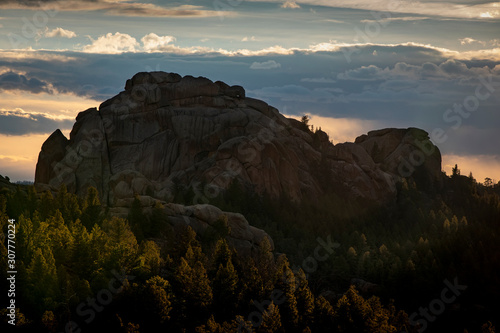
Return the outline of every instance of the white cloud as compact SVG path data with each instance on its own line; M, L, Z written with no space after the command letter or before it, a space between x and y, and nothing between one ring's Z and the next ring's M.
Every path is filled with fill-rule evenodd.
M134 38L127 34L117 32L116 34L109 33L100 37L95 40L90 37L92 44L83 47L83 51L89 53L98 53L117 54L125 52L162 52L176 54L207 54L229 56L260 56L283 55L291 55L297 52L313 53L318 52L342 52L345 54L356 54L361 52L366 48L380 47L376 54L370 53L374 55L381 54L384 49L396 47L410 47L420 49L420 51L433 52L443 57L461 60L487 59L493 61L500 61L500 48L494 48L466 51L457 51L431 45L411 42L392 44L358 43L341 43L334 40L330 41L311 45L306 48L300 48L294 47L288 48L278 45L256 50L244 49L230 50L221 48L217 49L203 46L197 46L183 47L175 45L176 38L172 36L159 36L153 33L146 35L141 39L142 45ZM278 66L282 66L275 62L267 61L264 66ZM263 66L257 62L250 67L253 69L262 69L256 67ZM494 46L499 40L492 40L488 42ZM253 37L247 38L242 40L253 40Z
M347 23L345 21L334 19L325 19L322 21L327 22L339 24L342 24Z
M495 17L494 14L493 14L489 12L484 12L486 13L481 13L480 16L482 18L493 18Z
M467 38L459 39L461 45L473 44L475 43L483 45L487 44L486 43L486 42L478 40L472 38L466 37Z
M404 17L386 17L379 19L375 20L369 19L362 20L359 22L364 23L370 23L377 22L381 23L399 21L414 21L425 20L429 19L429 17L421 16L406 16Z
M57 28L50 30L47 28L46 28L44 33L44 37L51 38L57 37L66 38L72 38L77 37L77 34L75 32L58 27L59 28Z
M250 38L246 36L240 41L244 42L251 41L256 41L256 40L255 36L251 36Z
M281 8L289 8L294 9L301 8L295 1L287 0L281 6Z
M125 52L135 52L136 48L139 44L136 39L127 34L116 32L115 34L109 33L94 40L90 37L88 37L92 40L92 44L84 47L83 51L88 53L92 53L117 54Z
M148 52L152 52L157 51L163 49L168 46L169 47L171 42L173 42L176 40L175 37L171 36L159 36L154 33L150 33L150 34L144 36L141 40L143 44L143 47L144 51Z
M281 64L273 60L268 60L270 61L260 62L254 62L250 67L250 69L262 70L266 70L270 69L279 68L281 67Z

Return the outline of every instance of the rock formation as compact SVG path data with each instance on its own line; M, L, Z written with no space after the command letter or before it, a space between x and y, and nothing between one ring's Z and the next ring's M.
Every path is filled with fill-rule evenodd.
M42 146L36 169L35 183L38 189L55 189L64 183L71 192L83 194L88 186L95 186L102 195L102 202L118 213L122 207L129 207L135 195L139 196L144 207L153 205L156 200L171 202L174 189L180 184L192 187L195 193L193 205L207 203L236 180L245 185L247 189L276 198L285 195L292 200L299 201L306 196L315 197L327 191L333 191L352 200L363 200L381 204L396 198L396 183L403 177L414 177L419 185L433 188L439 181L441 170L441 157L438 149L430 142L426 132L418 129L387 129L371 132L356 139L355 143L332 144L323 131L312 132L301 122L287 118L265 102L247 97L243 88L207 79L162 72L137 73L126 83L124 91L101 104L99 109L92 108L80 113L68 139L57 129Z

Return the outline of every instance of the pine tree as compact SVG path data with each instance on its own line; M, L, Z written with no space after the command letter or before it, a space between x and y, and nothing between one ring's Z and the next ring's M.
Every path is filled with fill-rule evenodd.
M137 267L134 269L138 271L137 274L144 274L148 276L155 275L159 275L161 267L163 263L163 259L161 258L160 249L158 245L153 241L143 241L140 247L140 255L138 258Z
M313 331L316 332L316 331L320 332L326 328L332 328L332 331L334 331L334 317L335 315L333 306L322 296L320 296L315 299L314 314L314 318Z
M27 201L26 206L29 213L29 217L32 218L35 211L36 211L37 205L38 200L35 188L34 186L30 186L28 189Z
M56 332L58 324L54 314L52 311L45 311L42 316L41 320L43 325L48 332Z
M203 321L207 313L208 307L212 304L213 296L212 289L205 269L203 265L200 261L196 262L192 268L182 256L175 276L176 287L175 291L178 296L177 299L177 309L180 313L181 321L189 321L189 324L197 324L193 321L193 317Z
M63 264L67 264L69 262L71 255L70 250L72 246L73 239L71 233L66 225L65 225L63 217L60 211L56 210L55 214L47 220L48 226L48 235L50 242L53 254L56 261L57 265Z
M34 254L34 257L27 271L30 291L31 303L37 305L38 311L43 312L42 310L50 310L54 309L56 303L56 299L59 293L58 284L57 272L54 258L49 247L43 251L41 249L37 249Z
M337 302L335 314L335 322L337 323L339 332L364 332L367 325L365 321L368 316L368 312L370 311L369 307L364 299L358 293L354 286L351 286L341 299Z
M284 255L278 259L276 274L275 288L282 291L284 293L285 301L282 305L280 303L280 312L283 325L286 329L291 331L297 329L299 315L297 305L297 300L295 294L298 284L294 274L290 268L288 260Z
M245 310L249 311L250 305L252 304L252 300L261 300L264 296L263 282L258 270L255 265L252 259L250 265L246 271L242 274L241 278L242 282L241 303Z
M201 246L199 242L196 238L196 232L189 226L179 226L176 232L175 245L172 253L174 257L178 257L185 256L187 252L190 246L197 260L201 260L202 254Z
M304 272L301 268L297 274L296 274L298 286L296 292L297 305L298 313L300 317L299 321L302 327L307 326L311 326L313 322L314 314L314 309L315 305L314 301L314 297L312 293L309 288L307 279Z
M172 297L170 285L168 281L158 276L156 276L146 281L145 285L143 306L145 306L144 312L148 314L152 322L158 322L162 324L170 319L169 315L172 308L171 306L172 302L171 301Z
M196 333L223 333L225 332L220 324L216 322L214 317L215 316L211 315L206 324L198 327L195 330Z
M88 229L86 230L91 230L95 223L96 224L100 225L102 220L101 217L101 206L97 189L94 187L89 187L87 190L87 194L83 204L82 209L81 221L83 225Z
M259 245L256 261L256 266L259 272L264 283L264 290L266 293L270 292L274 288L273 279L273 275L275 275L275 268L274 261L271 244L268 238L266 236Z
M42 195L38 204L38 209L37 209L40 214L40 218L43 222L45 220L54 213L56 208L56 204L52 194L50 191L45 191Z
M212 303L213 297L212 289L205 269L202 262L198 261L193 268L192 273L192 295L193 304L201 309L206 309Z
M282 327L281 318L280 314L279 307L275 305L272 301L262 315L262 322L257 329L257 333L269 333L282 332Z
M25 218L24 215L21 215L18 220L16 234L16 245L18 258L17 259L26 263L29 263L32 257L34 249L33 240L35 236L35 231L33 227L33 224L30 218Z
M231 259L232 255L226 240L224 239L219 239L216 244L216 246L214 254L214 266L216 270L221 265L225 266Z
M67 188L65 184L62 184L58 192L55 200L57 205L57 208L61 211L63 218L67 223L76 221L76 219L80 218L82 213L79 205L77 196L73 194L67 192Z
M238 302L238 295L237 291L238 285L238 276L230 259L229 259L224 266L221 262L213 281L214 306L216 310L225 321L233 316Z
M107 249L106 251L110 254L108 257L108 268L123 268L127 270L131 269L134 265L136 254L138 250L138 245L135 236L131 230L129 224L123 219L116 217L114 217L109 220L105 220L103 223L103 229L109 238L109 241L106 243Z

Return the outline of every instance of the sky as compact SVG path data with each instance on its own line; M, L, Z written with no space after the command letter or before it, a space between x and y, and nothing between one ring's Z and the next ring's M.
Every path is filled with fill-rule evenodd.
M58 127L67 137L78 113L99 104L123 90L126 80L141 71L163 71L210 78L245 87L247 96L262 99L288 116L310 115L312 124L327 132L334 143L350 141L371 130L390 127L419 127L430 133L431 139L440 149L443 157L443 169L448 175L456 162L463 175L471 173L481 183L487 176L499 182L500 176L500 2L473 0L414 1L410 0L305 0L301 1L245 0L191 0L181 1L99 0L21 1L1 0L0 5L0 173L14 181L33 180L36 163L42 143Z

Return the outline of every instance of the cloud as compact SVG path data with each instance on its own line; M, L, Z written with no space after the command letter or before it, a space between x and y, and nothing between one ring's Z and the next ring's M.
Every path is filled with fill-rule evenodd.
M203 17L218 16L221 14L217 11L209 10L205 10L202 6L186 5L170 8L166 8L151 4L137 3L124 3L107 10L108 14L120 16L134 16L157 17L182 17L186 18L191 17ZM228 15L235 15L232 13Z
M90 37L92 44L84 47L83 50L84 52L93 53L112 54L116 54L126 52L135 52L139 44L136 39L127 34L116 32L115 34L109 33L94 40Z
M286 84L288 85L280 86L265 87L254 90L247 91L260 99L267 100L279 100L279 102L289 102L314 103L325 104L333 102L339 102L341 99L334 95L333 91L326 89L310 89L302 85L290 84ZM293 110L288 110L292 113L298 111L294 108ZM287 110L281 110L286 114Z
M20 90L27 91L32 93L37 94L44 92L49 94L53 93L53 87L47 82L34 77L29 78L24 75L16 73L12 71L8 71L0 74L0 90Z
M345 24L346 22L341 20L333 19L325 19L321 21L327 22L339 24Z
M426 20L430 19L430 17L424 16L411 16L395 17L387 16L389 17L385 17L378 19L375 20L371 19L366 19L359 21L362 23L369 23L380 22L378 23L395 22L399 21L406 22L410 22L415 21Z
M379 12L391 16L396 13L434 17L462 18L471 19L489 20L500 17L500 12L498 2L490 1L476 1L472 0L458 1L429 1L425 0L415 1L384 1L362 0L299 0L302 5L320 6L336 8L345 8L363 10L374 12ZM261 1L276 3L282 2L282 0L248 0L250 1L263 2Z
M300 80L301 82L318 83L335 83L336 81L330 78L320 77L316 77L318 78L303 78Z
M66 38L72 38L77 37L77 34L75 32L58 27L59 28L57 28L50 30L47 27L44 33L44 37L51 38L57 37Z
M359 68L348 70L343 73L338 74L337 78L343 80L359 80L370 81L380 79L379 75L383 71L375 65L370 65L368 66L363 66Z
M250 38L245 36L241 41L243 42L252 41L256 41L256 40L255 36L251 36Z
M370 55L382 55L383 51L397 52L401 50L413 50L414 54L407 53L409 58L432 54L439 58L450 58L462 60L471 60L480 59L492 61L500 61L500 48L494 48L466 51L457 51L427 44L410 42L395 44L353 43L345 43L332 41L313 44L306 48L292 47L285 47L278 45L252 50L245 48L234 50L220 48L216 49L204 46L194 46L184 47L175 45L176 38L172 36L159 36L154 33L150 33L142 38L142 47L133 36L123 33L117 32L99 36L96 40L89 36L91 44L84 46L81 50L88 53L117 54L127 52L131 53L150 52L161 52L181 55L196 54L231 56L257 56L280 55L290 55L296 53L323 52L336 53L341 52L345 58L355 56L370 48ZM255 37L243 37L242 41L256 41ZM494 46L500 44L499 40L491 40L490 44Z
M127 34L117 32L113 34L111 32L99 37L95 40L90 37L92 43L83 47L83 52L98 54L110 54L133 53L156 53L154 52L177 54L181 55L192 54L220 54L229 55L231 52L222 49L216 50L212 48L200 46L184 47L180 47L173 44L176 39L174 36L159 36L154 33L149 33L141 38L142 45L133 37Z
M287 8L296 9L301 8L295 1L287 0L281 5L281 8Z
M466 37L467 38L459 39L461 45L473 44L476 43L484 46L485 44L486 46L486 42L478 40L472 38Z
M116 1L100 0L70 0L66 1L56 0L47 0L43 1L35 0L25 0L21 1L13 0L3 0L0 4L0 8L5 9L35 9L39 8L56 13L59 11L104 11L107 15L122 16L166 17L182 17L186 18L193 17L193 18L218 16L221 14L216 10L206 10L203 6L184 5L173 7L164 7L149 3L117 0ZM226 15L234 15L234 13L229 13Z
M498 11L496 11L492 13L490 12L484 12L480 14L480 17L483 18L493 18L497 16L498 16Z
M150 34L144 36L141 40L143 44L143 47L144 51L148 52L152 52L161 50L170 47L170 43L175 41L176 39L175 37L171 36L159 36L154 33L150 33Z
M446 80L455 81L458 79L461 84L467 84L470 78L475 79L470 84L477 84L479 76L498 75L497 70L486 67L468 67L466 63L458 60L449 59L441 63L436 64L432 62L425 62L420 65L413 65L402 62L398 62L392 67L381 68L374 65L364 66L357 68L348 70L338 74L337 78L341 80L352 80L367 81L403 79L414 80Z
M74 118L60 117L56 118L48 114L34 113L25 112L23 109L17 109L12 111L0 110L0 134L13 135L39 134L52 132L58 128L67 129L72 127L74 123Z
M281 64L273 60L268 60L270 61L260 62L253 62L250 67L250 69L261 70L265 70L279 68L281 67Z

